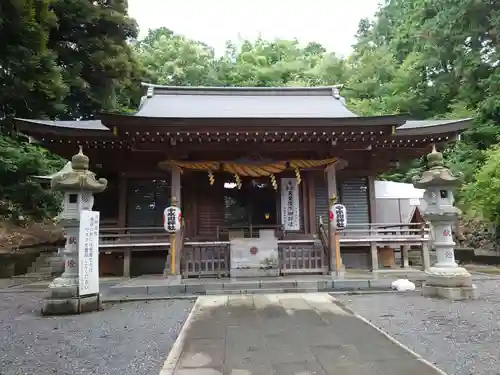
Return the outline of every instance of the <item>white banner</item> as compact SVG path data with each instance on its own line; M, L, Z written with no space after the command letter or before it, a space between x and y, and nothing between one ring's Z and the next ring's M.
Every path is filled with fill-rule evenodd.
M281 178L281 201L282 223L285 231L296 231L300 230L300 209L299 186L296 178Z
M79 274L79 295L81 296L95 294L99 294L99 220L100 216L98 211L93 211L83 210L80 214L80 222L78 246Z

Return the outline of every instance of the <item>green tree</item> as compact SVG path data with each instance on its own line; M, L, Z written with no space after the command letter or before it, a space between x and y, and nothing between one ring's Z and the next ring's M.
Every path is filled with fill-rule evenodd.
M136 36L136 22L127 17L126 0L104 1L74 0L4 0L0 4L0 122L3 131L0 137L0 215L16 218L20 216L39 218L53 215L59 207L57 197L29 177L52 173L63 165L63 160L34 144L12 134L10 125L12 117L68 119L87 118L102 111L125 111L137 106L139 82L142 78L142 69L128 41Z
M244 40L238 45L228 42L225 55L217 61L218 80L224 85L231 86L309 86L342 83L346 78L348 69L344 61L331 53L327 53L324 47L314 41L303 47L295 40L280 40L268 41L260 39L254 42Z
M0 3L0 120L5 127L12 116L37 118L57 116L64 108L62 101L67 91L66 87L62 80L61 71L56 62L56 55L47 47L47 43L50 29L55 26L56 20L55 14L50 10L51 1L5 0Z
M88 118L102 111L123 111L127 107L137 103L129 102L127 90L136 85L140 78L140 65L128 42L137 37L137 23L127 15L127 0L93 0L54 0L51 7L57 19L57 26L51 29L47 47L57 55L59 65L63 70L63 76L69 87L69 93L64 99L66 110L59 116L70 119ZM133 99L138 100L136 96L132 95Z
M465 195L465 199L469 206L472 213L478 214L485 219L500 226L500 146L496 145L484 152L485 161L481 168L475 172L473 181L467 184L464 189Z
M168 85L189 86L214 85L218 83L215 73L214 64L214 52L212 48L203 43L189 39L181 35L177 35L167 28L160 28L162 29L151 30L144 40L135 45L136 52L146 72L146 74L152 83Z

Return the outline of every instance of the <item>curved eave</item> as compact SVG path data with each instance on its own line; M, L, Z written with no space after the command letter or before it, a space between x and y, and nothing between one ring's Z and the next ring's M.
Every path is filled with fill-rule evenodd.
M453 120L442 120L408 121L404 124L396 129L394 136L397 137L424 137L440 135L457 135L465 131L472 125L473 119L471 118L465 118L467 119Z
M52 134L52 135L78 137L93 137L112 136L112 132L98 120L68 121L57 121L16 118L14 120L17 130L24 134L38 138L45 135Z
M146 127L156 129L160 128L181 130L186 129L194 130L198 128L206 131L209 128L247 128L252 129L260 126L271 127L276 129L283 128L301 128L310 130L316 127L330 128L369 127L378 126L382 129L401 126L408 120L408 115L396 115L361 117L309 118L311 117L277 118L195 118L153 117L103 113L98 116L102 123L110 129L114 127L128 131L139 130L144 131Z

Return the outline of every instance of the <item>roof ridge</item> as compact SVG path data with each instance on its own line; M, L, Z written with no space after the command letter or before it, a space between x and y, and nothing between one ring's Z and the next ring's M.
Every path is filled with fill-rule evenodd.
M270 95L295 96L309 95L320 96L329 96L340 100L340 90L343 86L343 84L327 86L284 86L262 87L253 87L249 86L245 87L235 86L173 86L152 84L144 82L140 85L147 88L147 97L151 97L155 95L237 95L263 96Z

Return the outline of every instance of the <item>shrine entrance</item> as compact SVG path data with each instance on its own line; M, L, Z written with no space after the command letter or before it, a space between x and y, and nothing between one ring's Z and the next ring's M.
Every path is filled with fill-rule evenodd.
M278 216L279 212L277 208L278 197L278 193L272 186L268 178L242 178L240 187L234 182L229 181L224 183L224 213L225 225L228 230L245 230L252 228L255 230L278 228L280 224ZM248 237L254 237L254 235Z

